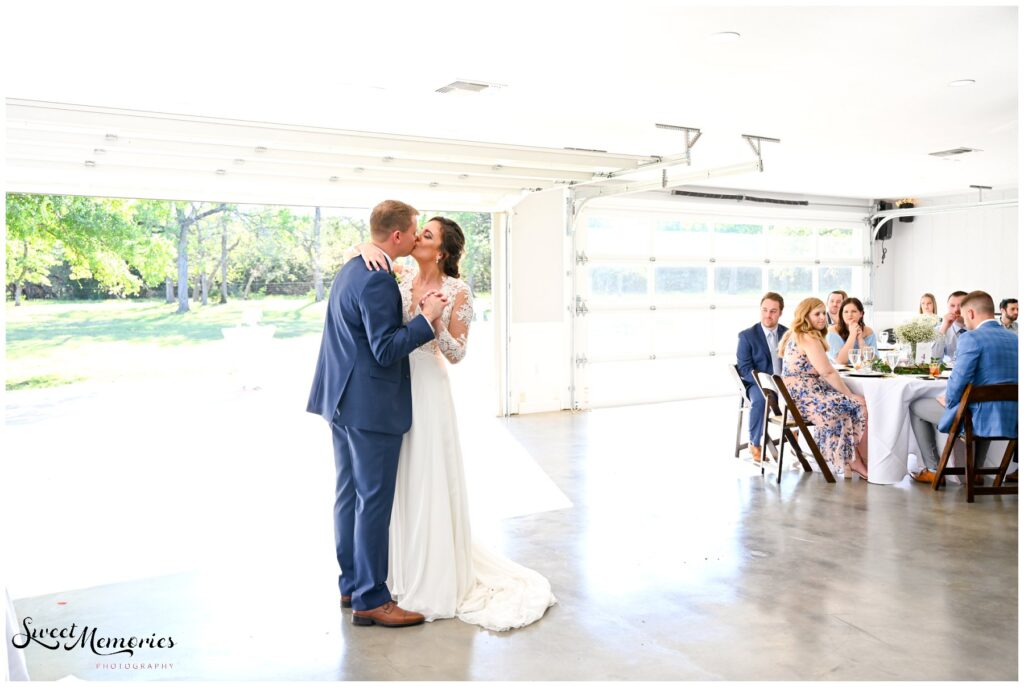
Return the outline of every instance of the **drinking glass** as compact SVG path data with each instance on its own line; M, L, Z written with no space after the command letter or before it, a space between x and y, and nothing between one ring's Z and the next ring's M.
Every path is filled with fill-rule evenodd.
M941 371L941 358L931 358L929 365L929 374L932 378L936 378L940 375Z
M854 369L859 371L862 366L861 355L860 351L852 351L849 356L850 363Z
M901 356L900 352L896 350L885 352L885 358L891 372L895 372L895 370L900 360Z
M861 352L862 361L863 361L865 365L869 366L875 358L875 350L872 348L864 348Z

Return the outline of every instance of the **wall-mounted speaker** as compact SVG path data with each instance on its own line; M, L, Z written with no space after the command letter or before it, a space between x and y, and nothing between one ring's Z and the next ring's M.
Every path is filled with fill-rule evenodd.
M893 221L889 220L878 230L878 225L883 221L879 219L874 221L873 228L875 231L874 239L878 241L885 241L892 239L892 233ZM877 210L879 212L893 209L893 204L886 201L879 201L877 204Z

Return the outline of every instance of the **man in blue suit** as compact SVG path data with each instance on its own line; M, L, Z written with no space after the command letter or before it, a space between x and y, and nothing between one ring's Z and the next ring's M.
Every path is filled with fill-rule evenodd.
M914 479L923 482L932 483L938 464L939 454L934 435L936 425L941 433L949 433L965 388L969 384L980 386L997 384L1018 383L1017 336L1001 326L995 318L994 302L990 295L982 291L975 291L965 296L959 305L966 329L957 342L956 362L944 395L937 398L918 399L911 404L912 427L926 466ZM993 436L1015 437L1017 433L1017 402L995 402L971 406L973 430L978 437ZM976 467L983 466L990 442L979 440L975 454Z
M402 610L394 603L386 584L388 569L388 536L402 435L411 428L411 383L408 353L434 338L432 323L440 316L446 300L437 292L423 298L422 313L403 327L402 299L390 264L395 258L409 255L416 243L416 209L399 201L387 200L375 206L370 217L371 240L388 258L388 270L369 270L361 259L351 259L336 275L329 296L324 331L307 408L330 423L333 435L336 471L335 534L342 608L353 608L353 624L397 627L423 623L423 615Z
M740 374L751 403L751 409L749 419L749 444L751 454L755 462L760 462L764 419L765 404L764 399L754 381L753 374L758 371L781 375L781 359L778 353L778 344L787 328L778 324L784 307L783 297L777 293L768 292L761 299L761 321L753 326L740 332L736 356Z

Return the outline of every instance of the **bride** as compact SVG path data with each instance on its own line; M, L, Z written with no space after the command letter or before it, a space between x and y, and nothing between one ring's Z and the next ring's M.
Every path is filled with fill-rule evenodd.
M468 285L459 279L459 265L466 239L457 222L436 216L423 225L412 253L418 269L400 279L404 324L415 317L424 298L436 291L447 297L447 305L435 325L436 338L410 354L413 427L403 436L390 529L388 586L403 608L424 614L427 621L452 617L496 631L518 628L538 620L556 600L546 578L487 549L471 537L468 503L457 423L446 365L458 363L465 357L469 326L473 318L473 301ZM386 268L385 256L370 243L357 247L369 269ZM358 254L350 248L349 258Z

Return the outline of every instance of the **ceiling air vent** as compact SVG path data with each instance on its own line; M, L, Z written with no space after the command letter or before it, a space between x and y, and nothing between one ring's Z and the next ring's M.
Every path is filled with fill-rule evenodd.
M929 153L929 155L942 158L956 156L974 152L982 152L978 149L963 147L959 147L957 148Z
M475 93L483 91L488 88L493 86L493 84L484 83L461 80L457 80L449 84L435 90L439 93L446 93L458 91Z

